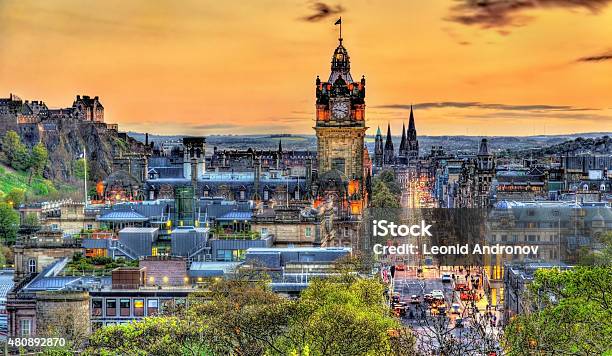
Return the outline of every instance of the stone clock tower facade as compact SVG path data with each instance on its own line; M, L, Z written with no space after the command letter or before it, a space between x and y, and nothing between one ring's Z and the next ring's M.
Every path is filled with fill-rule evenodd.
M343 38L339 38L339 44L333 54L331 64L331 73L328 80L324 82L318 76L316 80L316 124L315 129L317 140L318 177L316 187L316 194L319 199L327 200L332 199L349 215L359 215L367 202L367 191L366 183L369 170L364 168L364 139L367 128L365 124L365 77L355 82L350 74L350 59L347 51L342 42Z

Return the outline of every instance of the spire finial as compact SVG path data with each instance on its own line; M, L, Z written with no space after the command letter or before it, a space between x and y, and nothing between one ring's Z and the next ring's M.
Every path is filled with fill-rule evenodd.
M335 25L339 25L340 26L339 31L339 40L340 44L341 44L343 40L342 35L342 20L340 16L339 18L335 23Z

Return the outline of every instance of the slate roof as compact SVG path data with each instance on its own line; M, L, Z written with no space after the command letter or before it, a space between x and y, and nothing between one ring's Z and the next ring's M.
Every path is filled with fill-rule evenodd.
M102 221L119 221L123 222L128 221L138 221L143 222L148 220L148 218L142 215L135 211L130 210L128 211L112 211L100 216L97 220Z
M252 218L252 212L250 211L233 211L226 213L220 217L217 218L218 221L224 221L243 220L249 220L249 222Z

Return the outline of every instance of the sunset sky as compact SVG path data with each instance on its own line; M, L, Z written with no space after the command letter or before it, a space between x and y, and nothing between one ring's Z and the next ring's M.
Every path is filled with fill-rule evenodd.
M0 0L0 98L14 93L25 99L45 101L49 107L70 107L76 94L101 97L107 122L120 123L120 129L163 134L202 134L313 133L315 77L328 78L332 53L337 44L337 27L332 24L342 15L344 44L350 53L353 78L366 77L368 134L390 122L397 135L411 104L415 104L416 127L420 135L521 135L587 132L612 132L612 0L407 0L387 1L359 0L326 2L270 0L218 1L56 0L52 1Z

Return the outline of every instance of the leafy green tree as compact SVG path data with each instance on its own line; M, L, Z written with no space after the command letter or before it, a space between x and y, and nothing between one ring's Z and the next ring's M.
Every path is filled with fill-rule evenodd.
M387 185L382 181L378 179L373 187L372 208L385 208L396 209L401 207L399 201L398 196L394 195L389 189Z
M6 244L11 244L15 242L19 225L19 220L20 220L18 212L15 211L12 206L6 203L0 203L0 239Z
M508 355L600 355L610 351L612 343L612 275L612 267L609 263L607 266L577 267L567 270L549 269L536 271L535 277L525 297L527 301L525 308L527 312L512 319L504 334L504 345Z
M12 207L14 208L18 207L24 202L25 198L25 190L23 189L18 188L14 188L4 197L4 201Z
M384 285L373 279L345 278L337 279L314 280L302 294L289 323L287 333L278 339L276 347L283 351L279 354L316 355L374 355L413 354L410 345L414 346L414 338L412 334L398 331L403 329L398 321L391 317L383 297ZM400 335L404 336L404 342L392 342L393 338L397 339ZM405 349L406 353L401 353L393 346L400 346Z
M269 349L275 350L274 341L284 333L295 303L284 298L272 292L264 283L245 279L246 280L222 280L211 286L210 300L206 295L193 294L190 298L190 307L184 319L192 325L201 325L201 335L214 353L220 355L262 355Z
M86 160L83 158L81 158L77 160L76 159L75 164L73 170L74 174L74 178L75 177L79 179L84 179L85 177L85 166ZM88 161L87 165L87 169L88 173L90 170L90 166Z
M389 189L392 194L396 196L401 196L401 189L396 180L396 177L394 171L389 169L386 169L379 173L379 174L374 180L374 184L377 181L382 181Z
M30 157L30 172L29 177L28 184L31 184L32 176L42 176L43 171L48 161L48 153L46 147L41 143L37 143L33 148Z
M604 265L608 265L612 264L612 232L607 232L597 237L597 241L603 245L603 248L598 250L592 251L587 248L583 248L579 253L579 258L578 263L583 266Z
M28 213L23 220L22 223L23 226L32 227L40 227L41 224L40 223L38 216L34 213Z
M212 355L203 343L197 341L201 339L198 333L199 329L189 324L187 320L173 316L146 318L140 321L102 328L93 333L89 339L89 345L84 354L89 355L161 355L165 356L196 355Z
M16 132L11 130L7 132L3 138L2 143L2 149L4 153L6 159L6 163L16 170L23 171L29 168L30 164L30 155L27 148L23 144L19 136Z
M16 152L23 148L23 145L19 136L15 131L11 130L4 135L2 142L2 149L6 158L6 162L10 165L15 160Z

